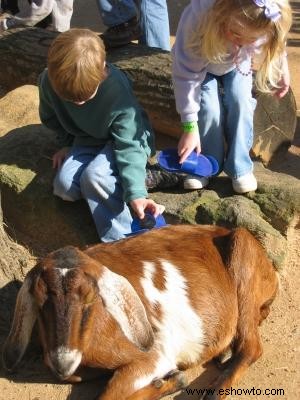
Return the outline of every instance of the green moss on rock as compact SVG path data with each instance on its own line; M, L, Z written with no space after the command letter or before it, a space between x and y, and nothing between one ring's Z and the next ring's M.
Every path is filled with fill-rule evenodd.
M286 239L265 219L265 216L258 205L246 197L236 195L228 197L222 199L218 197L217 193L210 191L204 191L201 197L195 203L188 206L183 212L183 216L186 221L190 223L207 224L213 224L220 225L232 228L241 226L247 228L261 243L276 267L280 269L283 265L286 257L287 249Z
M181 216L182 220L188 223L193 224L199 223L206 224L214 223L213 221L215 220L214 216L218 209L219 205L219 201L220 199L218 195L215 191L210 191L204 190L206 191L202 191L200 197L194 202L190 204L182 210ZM201 223L198 219L199 209L203 208L204 212L201 216Z
M285 235L290 224L300 209L299 203L300 193L296 194L295 192L296 188L290 188L290 190L284 189L282 187L266 185L262 184L256 192L250 193L246 196L255 202L260 208L266 217L266 218L272 225L275 228Z
M13 164L12 165L0 164L0 168L1 184L6 185L18 193L22 192L33 180L35 178L35 174L32 170L28 169L20 169L17 165Z

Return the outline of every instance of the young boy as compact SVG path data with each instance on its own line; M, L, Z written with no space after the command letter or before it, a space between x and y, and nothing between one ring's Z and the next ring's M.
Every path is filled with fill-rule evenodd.
M68 201L73 201L83 198L87 201L100 238L104 243L124 238L131 230L132 217L127 202L139 218L143 218L146 210L156 216L164 211L164 207L147 198L147 192L145 184L147 158L153 154L153 135L147 116L138 103L132 91L130 83L125 74L112 65L106 64L104 45L96 33L86 29L72 29L61 34L53 41L48 54L48 68L41 75L39 79L40 105L40 117L43 124L56 132L61 149L53 155L53 167L58 169L54 182L54 194Z

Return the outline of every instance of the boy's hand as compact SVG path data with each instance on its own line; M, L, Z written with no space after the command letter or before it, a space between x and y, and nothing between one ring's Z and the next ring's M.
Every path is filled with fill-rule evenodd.
M130 204L133 210L140 219L144 218L145 214L145 210L151 213L154 217L156 217L164 212L165 208L164 206L156 203L151 199L141 198L140 198L130 201Z
M178 146L178 154L180 158L178 163L183 163L185 160L193 150L197 150L196 151L198 155L201 151L200 137L198 132L195 132L191 133L183 133L180 139Z
M63 147L53 155L52 160L52 164L53 168L60 168L64 161L70 149L70 147Z

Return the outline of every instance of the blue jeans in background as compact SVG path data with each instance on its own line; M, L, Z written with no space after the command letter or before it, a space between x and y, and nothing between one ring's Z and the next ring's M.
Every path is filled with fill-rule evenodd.
M201 141L201 146L203 154L213 155L219 163L220 167L230 178L237 178L253 171L253 164L249 152L253 143L253 120L256 101L252 96L252 75L242 76L236 69L222 76L216 76L207 72L206 77L201 86L201 93L200 110L198 116L198 122Z
M101 15L104 25L111 27L124 23L138 14L138 9L135 4L134 0L97 0L100 10Z
M131 227L132 217L129 209L123 198L123 191L118 173L113 150L111 144L107 144L103 147L98 147L76 146L72 147L62 166L58 171L54 180L54 194L68 201L75 201L81 199L85 199L89 206L100 239L104 242L109 242L124 238L126 234L131 233Z
M144 44L150 47L156 47L165 50L170 50L170 35L168 11L166 0L97 0L102 18L105 25L109 27L119 25L140 14L140 18L141 28L143 33L139 43Z

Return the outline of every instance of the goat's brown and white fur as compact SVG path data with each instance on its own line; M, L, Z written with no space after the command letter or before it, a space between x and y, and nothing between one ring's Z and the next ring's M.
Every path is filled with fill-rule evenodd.
M212 226L173 226L163 228L132 238L108 244L100 244L82 251L73 247L67 247L51 253L33 268L27 276L18 296L12 328L4 348L3 358L6 369L13 369L23 355L29 341L34 321L38 319L40 336L44 351L45 362L60 379L74 381L81 379L76 375L79 365L116 370L99 400L142 399L155 400L175 391L183 385L182 374L172 373L170 378L157 385L151 384L154 379L165 377L171 371L182 370L217 357L231 346L232 356L225 364L217 380L211 383L212 389L230 388L249 365L262 354L258 325L268 314L270 305L276 295L278 284L276 273L257 240L247 231L241 228L231 231L224 228ZM209 399L222 399L221 395L216 394Z

